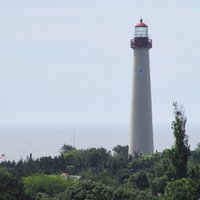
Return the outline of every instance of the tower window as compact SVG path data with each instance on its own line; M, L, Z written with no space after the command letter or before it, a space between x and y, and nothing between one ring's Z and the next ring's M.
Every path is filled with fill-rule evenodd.
M139 69L139 73L141 74L145 71L144 70L141 66Z

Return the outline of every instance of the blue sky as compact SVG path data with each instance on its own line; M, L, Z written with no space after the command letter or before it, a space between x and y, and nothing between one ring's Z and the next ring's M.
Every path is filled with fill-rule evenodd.
M150 51L153 113L154 125L165 124L171 124L173 117L172 101L177 101L184 106L189 124L199 124L200 112L199 106L200 94L198 90L200 83L199 75L200 71L199 57L200 37L199 18L200 20L200 2L196 0L192 1L180 0L140 0L129 0L125 1L113 0L107 1L78 0L0 0L0 114L0 124L120 124L129 125L133 52L130 48L129 42L134 32L134 25L142 18L149 26L149 33L153 41L153 47Z

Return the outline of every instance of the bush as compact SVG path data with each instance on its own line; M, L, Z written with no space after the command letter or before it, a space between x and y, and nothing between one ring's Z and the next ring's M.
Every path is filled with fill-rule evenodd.
M15 199L20 200L26 199L24 197L23 189L23 186L21 180L18 179L4 169L0 168L0 200L11 200Z
M67 179L61 178L60 176L52 175L47 175L37 174L32 176L26 177L23 179L25 191L25 194L31 198L34 199L36 198L37 193L45 193L52 197L59 193L64 191L70 186L77 183L77 180Z

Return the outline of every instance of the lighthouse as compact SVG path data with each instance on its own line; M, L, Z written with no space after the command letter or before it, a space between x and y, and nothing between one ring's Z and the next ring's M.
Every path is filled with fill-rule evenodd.
M153 136L152 113L151 91L150 70L149 53L149 49L152 48L152 41L148 35L148 26L144 23L142 18L139 23L135 25L135 34L133 39L131 39L131 47L133 50L133 74L132 87L131 110L130 128L129 149L129 155L133 156L137 153L142 154L149 154L154 152Z

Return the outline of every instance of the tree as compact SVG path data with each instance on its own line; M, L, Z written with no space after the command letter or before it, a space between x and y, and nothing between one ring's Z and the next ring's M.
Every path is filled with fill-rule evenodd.
M153 200L155 199L150 190L145 190L141 191L134 189L126 187L113 187L100 183L89 180L87 181L82 181L78 184L68 188L65 192L61 193L56 196L56 199L61 200L89 200L144 200Z
M192 179L188 178L183 178L181 179L175 180L171 182L168 183L166 188L165 193L161 199L166 200L172 200L170 199L177 200L196 200L197 198L197 190L195 182Z
M99 200L106 199L104 200L111 199L112 195L112 191L111 188L100 183L93 182L89 180L90 181L83 181L79 183L81 184L75 185L69 188L64 192L57 195L57 198L60 200L72 200L70 199L77 200L83 199L92 200Z
M50 175L37 174L32 176L26 177L23 179L24 183L25 194L32 199L35 199L38 193L45 193L51 197L52 197L61 192L64 192L66 189L72 185L77 183L78 182L77 180L67 179L61 178L60 176Z
M36 200L57 200L54 198L48 197L50 196L45 193L38 193L36 197Z
M64 144L61 148L60 151L61 154L63 154L69 151L75 150L75 146L74 148L73 146Z
M167 184L167 180L168 182L167 176L163 175L165 176L157 177L156 177L152 180L151 184L151 188L154 194L156 195L160 193L162 193L163 195L166 186Z
M182 107L178 107L177 103L175 102L174 104L173 102L175 119L172 123L172 127L175 139L175 143L172 149L171 158L172 163L175 169L175 178L179 178L186 177L187 175L187 166L188 158L190 154L190 147L188 144L188 137L185 132L186 132L186 129L185 129L187 118L186 118Z
M191 158L192 162L196 164L200 163L200 144L199 142L195 150L191 152Z
M113 148L114 156L117 156L121 158L128 158L128 146L124 146L118 145Z
M13 199L21 200L25 199L23 190L23 186L21 180L18 179L4 169L0 168L0 199L3 200L15 200Z
M134 187L136 186L139 190L143 190L149 188L149 183L148 178L145 172L144 171L141 171L137 172L130 176L130 180L129 181Z
M110 170L111 170L113 174L118 174L118 170L124 169L128 167L128 163L129 159L128 154L128 146L124 146L118 145L113 148L113 155L112 159L111 159L109 164Z
M82 166L86 169L91 169L95 172L99 172L103 170L105 166L105 165L110 158L110 152L108 151L104 148L91 148L89 149L88 149L80 151L79 156L81 158Z

